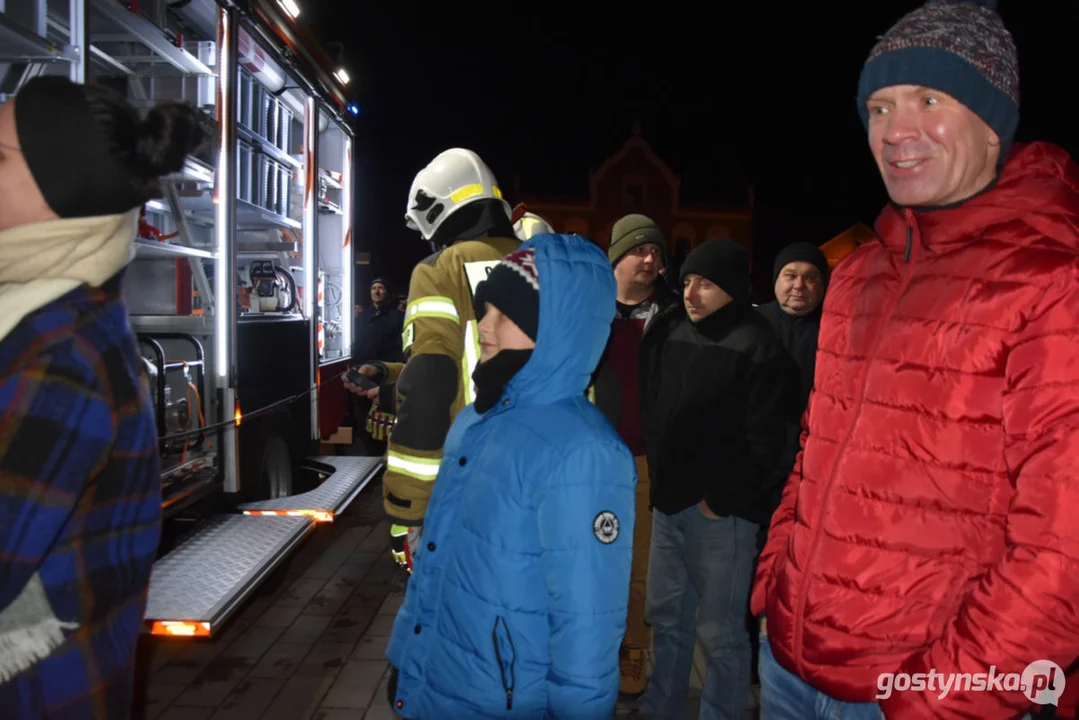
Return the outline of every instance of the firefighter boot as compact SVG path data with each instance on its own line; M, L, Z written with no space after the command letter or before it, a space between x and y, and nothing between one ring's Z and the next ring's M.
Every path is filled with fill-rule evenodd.
M644 693L647 682L644 650L621 647L620 652L620 696L627 699L635 699Z

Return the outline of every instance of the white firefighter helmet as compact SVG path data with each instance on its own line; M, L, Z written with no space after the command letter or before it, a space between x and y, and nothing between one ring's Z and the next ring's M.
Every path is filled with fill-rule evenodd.
M510 205L505 201L494 174L476 153L466 149L454 148L441 153L416 175L412 183L406 208L406 226L421 233L424 239L430 241L437 230L446 219L462 207L481 199L496 199L503 205L508 219L510 215Z
M534 235L541 234L550 234L555 232L549 223L537 214L529 212L525 212L514 224L514 230L517 237L522 241L526 241Z

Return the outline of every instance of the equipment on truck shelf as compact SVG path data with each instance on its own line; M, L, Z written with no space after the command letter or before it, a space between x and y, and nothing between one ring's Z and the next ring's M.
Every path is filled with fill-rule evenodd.
M250 308L253 312L289 312L296 306L297 290L296 281L292 274L272 261L256 260L249 265L249 276L253 290Z

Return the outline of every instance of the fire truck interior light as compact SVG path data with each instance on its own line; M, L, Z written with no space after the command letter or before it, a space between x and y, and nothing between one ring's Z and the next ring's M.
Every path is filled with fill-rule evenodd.
M354 301L353 279L354 265L352 241L353 224L352 215L352 141L346 138L343 162L342 183L343 187L342 198L342 225L343 229L342 246L343 251L342 260L342 294L343 298L342 335L343 352L347 355L351 355L353 338L352 333L353 323L348 320L352 315L352 305Z
M344 68L339 68L334 73L335 77L344 85L348 85L350 81L350 76Z
M228 10L221 8L219 12L219 64L221 69L218 86L219 155L215 178L215 229L218 264L215 270L215 336L214 357L217 375L222 378L229 378L231 369L231 334L232 310L229 300L233 286L230 281L234 272L231 252L230 235L233 229L230 214L232 203L225 200L223 194L231 188L226 179L231 171L230 135L236 131L230 127L233 121L232 106L228 101L232 83L236 72L233 62L233 49L231 45L233 19Z
M278 0L278 3L282 8L292 19L296 19L300 13L300 8L294 0Z
M304 143L304 163L306 178L304 193L303 222L304 307L304 314L312 324L316 323L315 310L317 295L318 267L318 256L316 252L317 202L315 197L318 177L317 158L316 154L319 112L315 97L308 97L305 102Z

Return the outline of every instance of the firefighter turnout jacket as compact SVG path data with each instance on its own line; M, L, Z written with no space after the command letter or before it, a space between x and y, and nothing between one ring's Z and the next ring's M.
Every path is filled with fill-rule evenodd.
M472 373L479 360L480 350L473 296L476 287L502 258L520 246L518 238L484 237L473 240L459 241L431 255L414 268L411 278L402 339L406 360L404 364L381 363L387 370L386 382L393 383L392 398L379 396L382 410L396 413L396 422L390 434L383 482L384 506L388 515L400 526L414 527L421 525L442 456L444 440L457 413L474 400Z

